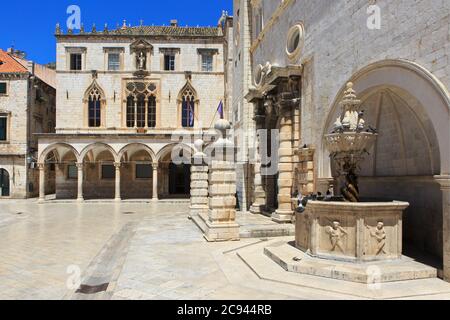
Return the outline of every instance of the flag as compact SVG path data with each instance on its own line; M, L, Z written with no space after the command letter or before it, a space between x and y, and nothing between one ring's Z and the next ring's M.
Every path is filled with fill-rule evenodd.
M188 114L189 112L189 125L190 127L194 127L194 112L193 108L194 102L192 101L193 102L188 102L189 109Z
M221 100L220 103L218 107L218 112L220 116L220 119L224 119L224 108L223 103Z

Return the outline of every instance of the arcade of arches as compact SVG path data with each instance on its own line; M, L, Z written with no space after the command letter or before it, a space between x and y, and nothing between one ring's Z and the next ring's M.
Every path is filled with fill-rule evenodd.
M46 195L55 194L57 199L77 199L81 201L85 199L113 199L117 200L128 199L151 199L155 200L167 198L188 198L190 194L190 163L192 149L187 145L170 144L148 145L143 143L119 144L94 143L87 145L56 143L47 146L40 156L39 166L40 174L40 201L44 200Z

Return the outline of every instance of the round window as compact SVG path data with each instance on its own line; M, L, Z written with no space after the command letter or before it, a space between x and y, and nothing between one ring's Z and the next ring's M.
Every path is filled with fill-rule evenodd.
M303 43L304 37L304 28L302 24L299 24L294 26L290 29L288 33L286 51L290 59L291 58L297 58L301 51Z
M262 75L263 67L260 63L256 68L254 78L255 84L256 86L260 86L262 83Z

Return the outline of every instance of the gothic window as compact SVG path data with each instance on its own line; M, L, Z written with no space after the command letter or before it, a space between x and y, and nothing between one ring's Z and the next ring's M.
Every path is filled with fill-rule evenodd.
M90 127L99 127L103 126L102 119L103 107L104 109L105 96L103 91L98 85L95 79L86 92L84 100L87 105L87 125Z
M195 123L195 95L191 88L186 88L183 93L182 96L182 127L186 128L190 128L194 127Z
M151 96L149 97L148 106L148 126L149 128L153 128L156 127L156 100L155 96Z
M133 128L135 125L135 107L134 98L133 96L129 96L127 99L127 109L126 113L127 117L126 120L128 129L129 128Z
M129 82L126 86L127 95L126 116L126 124L128 128L156 128L157 100L156 98L157 94L157 87L155 83L137 82Z
M137 100L137 127L140 128L144 128L145 126L146 103L146 98L144 94L139 94Z

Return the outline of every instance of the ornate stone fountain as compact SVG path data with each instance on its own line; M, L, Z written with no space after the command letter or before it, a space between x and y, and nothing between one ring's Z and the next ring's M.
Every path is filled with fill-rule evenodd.
M266 254L289 271L357 282L367 282L371 275L366 270L376 270L379 282L383 282L432 277L436 277L436 270L413 261L402 256L402 218L404 210L410 206L405 202L362 202L359 192L358 177L361 164L365 156L374 144L378 135L375 129L367 125L352 83L348 83L343 99L340 104L342 110L334 125L332 132L326 135L325 139L330 155L336 166L342 197L342 201L309 201L305 211L296 215L296 231L295 248L290 245L276 245L265 249Z
M343 99L340 104L342 111L334 125L333 132L325 136L326 145L331 154L331 157L337 166L338 173L340 177L344 177L342 184L341 192L346 201L353 202L359 202L358 172L360 168L360 164L363 160L368 151L374 144L378 135L375 129L369 126L366 127L366 123L364 119L364 111L360 110L361 101L357 99L352 83L348 83Z

